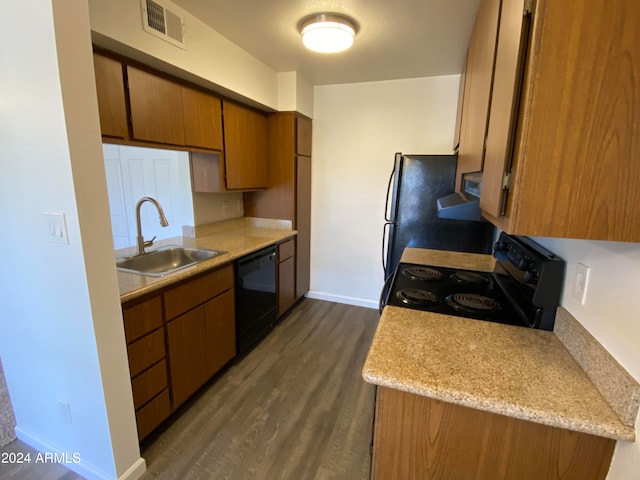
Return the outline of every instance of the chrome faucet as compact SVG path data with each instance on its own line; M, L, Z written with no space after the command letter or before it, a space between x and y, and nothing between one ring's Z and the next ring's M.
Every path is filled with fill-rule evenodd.
M161 206L158 201L151 197L143 197L136 203L136 216L137 238L137 255L141 255L145 254L145 247L150 247L157 236L154 236L151 240L145 241L142 235L140 212L142 204L147 201L152 203L158 209L160 223L162 227L167 227L169 224Z

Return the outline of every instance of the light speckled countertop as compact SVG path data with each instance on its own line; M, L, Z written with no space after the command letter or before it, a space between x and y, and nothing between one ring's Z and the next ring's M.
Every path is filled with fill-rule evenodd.
M635 429L622 422L566 348L553 332L544 331L388 306L383 312L363 370L363 377L367 382L482 410L548 425L620 440L635 440ZM402 262L465 268L489 271L494 267L490 256L417 249L406 249Z
M229 263L243 256L252 252L295 236L297 232L286 226L286 222L244 218L216 223L196 228L196 237L176 237L156 242L148 251L163 245L175 245L224 251L225 253L187 268L162 277L153 277L118 271L118 279L121 302L124 303L200 273ZM117 256L131 255L136 251L132 248L116 251Z

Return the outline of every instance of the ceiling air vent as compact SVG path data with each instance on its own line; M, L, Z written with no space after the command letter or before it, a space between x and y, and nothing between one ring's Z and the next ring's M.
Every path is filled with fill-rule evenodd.
M184 33L184 24L183 20L180 16L169 10L162 3L151 0L141 0L143 23L144 30L169 42L181 48L186 49Z

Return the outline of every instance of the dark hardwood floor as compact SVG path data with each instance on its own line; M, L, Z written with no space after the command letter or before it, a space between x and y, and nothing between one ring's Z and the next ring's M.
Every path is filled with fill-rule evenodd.
M361 379L361 370L378 321L378 310L305 299L252 351L234 362L195 397L165 427L142 445L142 455L148 463L143 479L282 480L356 480L369 478L375 388ZM15 475L0 465L0 479L46 478ZM58 475L45 477L54 480L74 480L79 477Z

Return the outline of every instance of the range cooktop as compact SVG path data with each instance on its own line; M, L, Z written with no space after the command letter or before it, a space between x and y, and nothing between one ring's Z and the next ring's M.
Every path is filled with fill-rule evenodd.
M564 261L526 237L513 237L502 233L494 248L494 255L497 261L493 272L485 272L406 263L400 263L396 271L385 304L443 314L513 325L552 330L557 306L559 302L564 275Z

